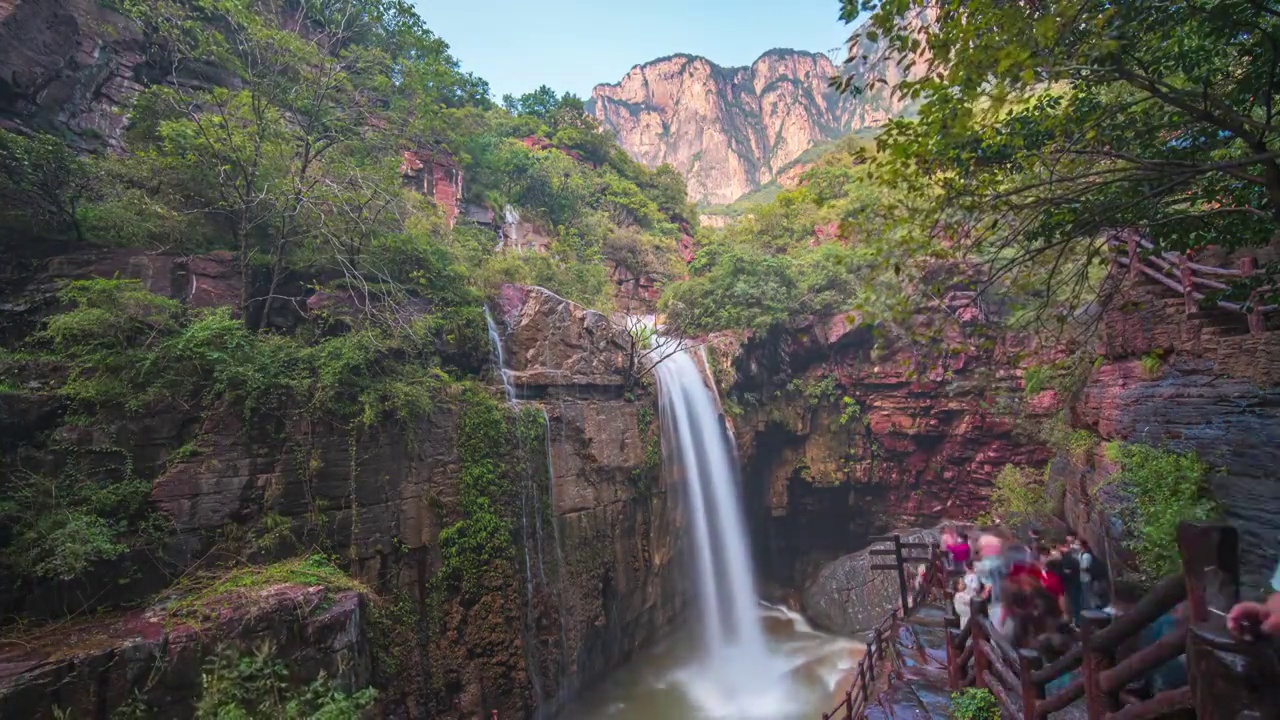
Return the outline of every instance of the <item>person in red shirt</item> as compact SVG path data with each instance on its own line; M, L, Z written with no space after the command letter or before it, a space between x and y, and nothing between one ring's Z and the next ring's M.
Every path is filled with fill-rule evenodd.
M961 532L947 548L946 548L952 559L953 567L963 569L969 561L971 554L971 550L967 534Z
M1056 551L1043 561L1041 571L1043 587L1055 600L1062 615L1067 613L1066 591L1062 576L1062 568L1063 562L1061 557Z

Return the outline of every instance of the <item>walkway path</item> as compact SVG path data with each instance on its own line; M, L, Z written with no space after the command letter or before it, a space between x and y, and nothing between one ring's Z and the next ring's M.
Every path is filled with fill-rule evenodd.
M950 717L947 683L946 656L942 609L934 605L921 605L899 626L893 652L889 657L891 677L887 685L868 706L865 716L870 720L943 720Z
M900 626L894 642L894 651L889 658L890 679L867 707L866 716L867 720L946 720L950 718L950 691L947 686L944 611L936 603L919 606ZM1087 715L1083 702L1079 701L1064 710L1050 715L1055 720L1084 720Z

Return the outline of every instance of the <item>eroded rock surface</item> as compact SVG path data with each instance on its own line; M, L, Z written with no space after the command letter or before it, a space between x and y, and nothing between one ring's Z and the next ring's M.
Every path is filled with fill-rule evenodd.
M24 125L62 134L81 148L118 147L127 116L119 109L126 107L143 86L145 71L145 48L140 30L130 21L93 0L0 0L0 126Z
M163 718L191 718L208 656L223 649L235 648L250 653L266 647L287 666L291 681L304 685L324 674L345 692L367 686L372 678L370 647L365 631L366 602L358 592L283 584L208 598L195 619L190 610L181 617L160 606L91 622L77 621L11 642L0 642L0 717L51 720L56 717L105 718L109 710L140 699L148 707L164 709Z
M1094 546L1122 561L1117 542L1122 534L1105 483L1115 469L1105 456L1106 441L1138 442L1196 453L1210 469L1209 484L1213 496L1223 505L1226 519L1239 529L1246 592L1262 590L1277 560L1276 538L1280 535L1280 483L1274 470L1280 465L1280 332L1272 331L1249 335L1241 326L1244 317L1210 313L1186 314L1182 298L1170 298L1167 290L1150 282L1135 282L1125 289L1125 301L1114 304L1104 317L1099 361L1074 409L1073 424L1096 434L1097 445L1077 456L1061 456L1054 462L1052 478L1066 485L1065 513L1070 524L1083 530Z

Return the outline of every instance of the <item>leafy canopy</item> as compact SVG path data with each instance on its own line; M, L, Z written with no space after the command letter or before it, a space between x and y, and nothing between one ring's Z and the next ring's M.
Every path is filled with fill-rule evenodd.
M897 91L919 104L918 121L893 121L882 136L882 174L920 173L939 189L945 202L934 212L992 267L991 279L1022 275L1025 293L1036 292L1043 307L1084 304L1100 294L1099 257L1109 228L1138 228L1162 250L1188 250L1211 244L1231 248L1265 245L1276 232L1280 211L1280 160L1274 102L1280 59L1280 11L1258 0L1193 0L1185 2L943 2L843 0L845 20L870 12L860 37L897 62L912 66Z

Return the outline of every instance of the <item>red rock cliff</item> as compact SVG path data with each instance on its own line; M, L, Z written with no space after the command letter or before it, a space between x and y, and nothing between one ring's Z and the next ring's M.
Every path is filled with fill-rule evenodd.
M1048 449L1015 436L1013 422L992 409L1001 393L1019 393L1020 378L1001 355L1010 350L1007 344L992 352L965 345L958 353L923 354L905 344L876 343L871 328L837 318L774 337L749 341L739 346L722 338L713 342L711 353L720 386L730 388L726 394L743 461L744 482L755 531L756 552L770 579L793 588L802 588L822 564L865 546L866 537L897 528L931 524L943 518L970 519L985 509L993 478L1005 464L1044 464L1050 457Z

